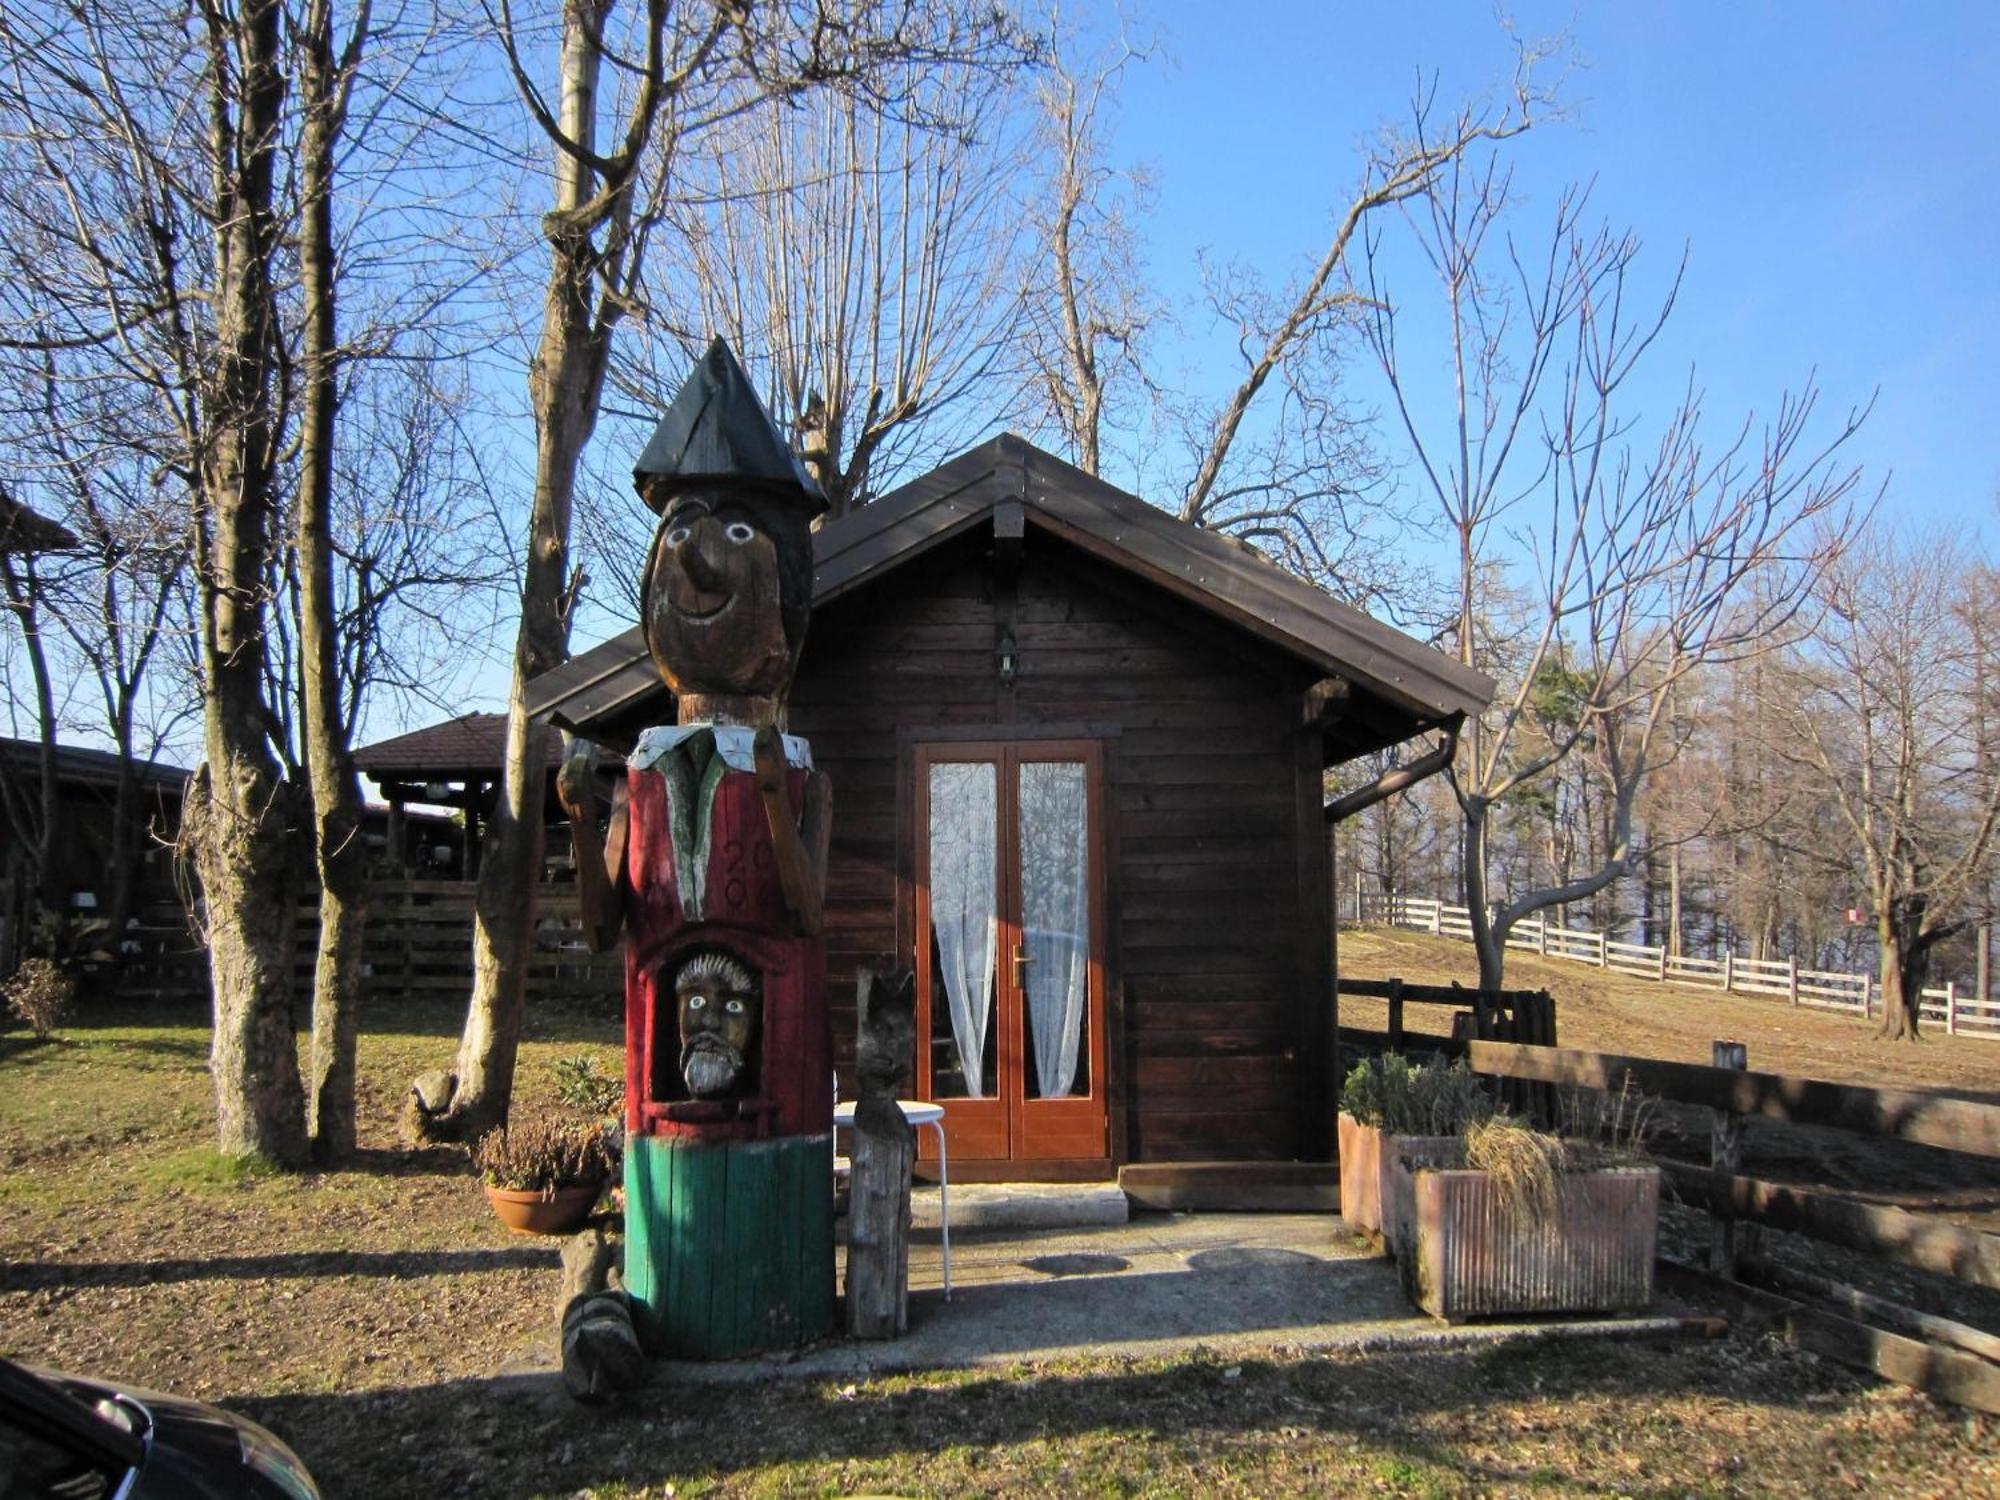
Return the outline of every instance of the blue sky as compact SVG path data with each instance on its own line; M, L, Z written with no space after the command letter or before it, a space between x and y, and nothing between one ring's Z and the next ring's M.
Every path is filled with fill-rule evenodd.
M1869 422L1849 449L1900 516L1971 522L1988 541L2000 535L2000 365L1989 349L2000 328L2000 4L1529 4L1510 13L1524 38L1567 31L1580 64L1563 88L1571 115L1514 143L1518 184L1531 217L1571 181L1593 179L1596 212L1644 240L1641 281L1661 289L1685 245L1691 261L1678 308L1653 356L1641 403L1663 417L1693 366L1717 427L1769 409L1816 368L1826 420L1880 391ZM1443 102L1505 81L1513 54L1491 8L1478 4L1182 3L1150 7L1173 61L1133 72L1122 91L1117 154L1150 166L1159 195L1147 232L1153 277L1172 294L1194 296L1196 251L1257 265L1274 279L1323 251L1332 208L1346 200L1364 141L1379 121L1404 115L1417 69L1436 70ZM1186 324L1206 358L1199 317Z

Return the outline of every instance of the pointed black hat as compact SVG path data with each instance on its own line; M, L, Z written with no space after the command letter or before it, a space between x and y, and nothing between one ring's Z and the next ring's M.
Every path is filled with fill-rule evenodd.
M724 340L715 338L657 426L634 468L635 485L650 505L683 488L706 484L747 485L769 493L789 494L813 517L827 509L828 503L818 484L810 477L758 397L745 372ZM668 479L667 485L649 485L647 480Z

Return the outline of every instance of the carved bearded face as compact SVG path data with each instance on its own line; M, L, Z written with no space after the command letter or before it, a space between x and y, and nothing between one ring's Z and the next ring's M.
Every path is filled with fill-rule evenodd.
M743 964L726 954L709 953L696 956L682 967L675 979L683 1077L692 1098L709 1099L727 1096L741 1083L761 1013L761 995L755 978Z
M811 539L803 514L754 494L696 488L674 495L663 513L648 564L643 612L645 635L657 668L676 695L780 696L788 685L803 638L811 585Z

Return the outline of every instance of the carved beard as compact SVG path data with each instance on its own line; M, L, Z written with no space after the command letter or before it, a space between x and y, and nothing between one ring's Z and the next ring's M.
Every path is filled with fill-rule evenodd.
M743 1070L743 1054L718 1037L705 1034L695 1037L683 1047L681 1063L684 1079L692 1095L697 1098L714 1098L724 1094L733 1087Z

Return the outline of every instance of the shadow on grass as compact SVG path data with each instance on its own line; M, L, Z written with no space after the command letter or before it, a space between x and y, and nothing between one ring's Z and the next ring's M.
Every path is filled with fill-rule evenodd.
M0 1292L121 1288L211 1280L304 1279L359 1276L397 1279L548 1268L559 1265L559 1251L553 1242L546 1246L532 1245L493 1249L376 1252L366 1251L328 1251L111 1262L13 1262L0 1266Z
M463 1495L577 1494L590 1489L712 1483L762 1470L754 1492L1124 1493L1173 1483L1175 1493L1206 1493L1223 1477L1256 1493L1398 1491L1449 1493L1538 1484L1627 1487L1602 1461L1619 1447L1603 1423L1630 1431L1651 1402L1672 1398L1802 1410L1821 1391L1851 1388L1838 1374L1794 1363L1760 1372L1709 1347L1663 1354L1622 1345L1574 1346L1522 1355L1413 1352L1294 1361L1224 1361L1201 1354L1150 1367L1104 1365L1079 1373L1019 1369L917 1382L780 1381L754 1389L656 1382L614 1407L586 1410L570 1402L554 1374L454 1381L407 1389L236 1399L227 1403L270 1425L297 1448L329 1493L389 1493L407 1478L413 1455L421 1455L427 1488ZM1538 1406L1533 1436L1509 1438L1488 1411L1513 1400ZM1720 1427L1692 1463L1732 1461L1732 1438Z

